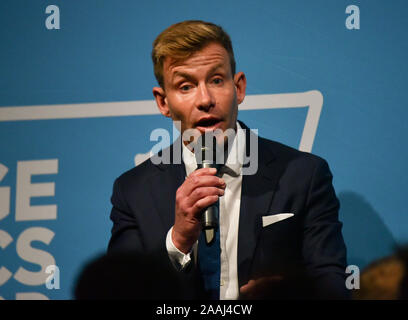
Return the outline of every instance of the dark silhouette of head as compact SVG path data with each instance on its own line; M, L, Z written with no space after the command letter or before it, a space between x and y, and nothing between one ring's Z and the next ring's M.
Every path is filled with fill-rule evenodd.
M160 262L156 259L146 255L132 253L118 253L101 256L93 260L84 267L78 278L75 289L74 295L76 299L180 299L182 292L182 285L179 277L175 269L170 265Z
M362 272L360 278L360 289L353 291L353 298L356 300L393 300L408 299L408 247L404 246L396 249L394 254L377 260L368 265Z

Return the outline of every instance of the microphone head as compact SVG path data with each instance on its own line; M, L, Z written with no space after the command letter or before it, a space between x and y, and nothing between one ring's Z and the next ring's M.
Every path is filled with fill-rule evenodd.
M217 141L215 136L213 132L206 132L200 136L197 140L194 150L195 155L198 167L198 168L207 167L215 167L216 165L217 145Z

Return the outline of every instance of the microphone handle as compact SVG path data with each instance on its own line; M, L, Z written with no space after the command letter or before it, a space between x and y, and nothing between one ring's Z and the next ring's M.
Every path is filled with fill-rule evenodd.
M205 209L201 216L202 230L215 229L218 227L218 220L217 218L219 214L219 201L218 199L215 203ZM201 167L204 168L216 168L215 164L207 162L204 159Z

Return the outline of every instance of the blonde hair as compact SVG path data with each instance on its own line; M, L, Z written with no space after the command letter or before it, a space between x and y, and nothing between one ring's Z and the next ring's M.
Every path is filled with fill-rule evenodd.
M228 53L230 61L232 75L235 75L235 60L231 40L228 34L219 26L212 23L196 20L188 20L173 25L164 30L153 42L153 49L151 55L153 62L155 76L160 86L164 89L163 64L166 57L170 57L177 60L182 60L186 59L194 53L200 50L208 44L213 42L218 43L224 47Z

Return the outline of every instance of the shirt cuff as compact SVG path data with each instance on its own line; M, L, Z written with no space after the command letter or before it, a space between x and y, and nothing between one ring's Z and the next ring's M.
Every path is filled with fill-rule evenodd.
M172 235L171 237L173 227L171 227L167 234L166 239L166 246L168 253L170 259L173 264L178 270L182 270L190 264L191 258L192 249L186 254L185 254L177 248L174 244L172 240Z

